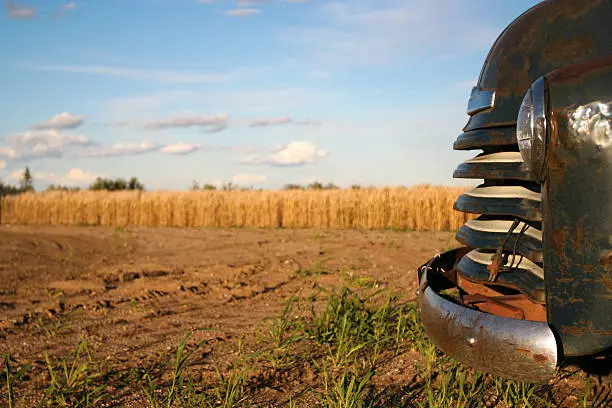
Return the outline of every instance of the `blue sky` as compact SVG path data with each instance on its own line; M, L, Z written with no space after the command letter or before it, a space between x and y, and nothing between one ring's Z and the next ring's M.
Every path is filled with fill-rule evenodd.
M26 164L33 171L36 189L44 189L48 183L85 186L97 176L116 177L136 176L150 189L188 189L194 179L202 183L232 182L259 188L277 188L286 183L333 182L344 187L355 183L366 185L458 184L451 176L457 164L476 153L452 151L452 143L467 121L466 102L490 47L502 30L516 17L539 1L531 0L131 0L84 0L71 2L51 0L4 0L0 24L0 97L0 179L14 183Z

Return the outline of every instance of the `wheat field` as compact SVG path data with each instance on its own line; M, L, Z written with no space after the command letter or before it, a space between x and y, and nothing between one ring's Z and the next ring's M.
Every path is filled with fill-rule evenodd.
M320 190L218 191L156 191L148 192L126 191L117 192L97 191L83 191L73 192L53 191L2 197L0 211L1 224L79 225L166 227L252 227L389 229L406 229L426 231L455 230L473 216L453 210L453 202L467 188L424 185L411 187Z

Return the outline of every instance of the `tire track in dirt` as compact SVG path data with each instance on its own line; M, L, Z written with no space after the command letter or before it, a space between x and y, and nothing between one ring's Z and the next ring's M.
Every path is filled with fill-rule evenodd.
M398 282L406 282L405 289L410 290L417 266L432 253L426 246L452 245L454 238L452 233L375 233L358 231L177 229L78 227L34 227L0 226L0 352L41 359L43 350L58 354L71 350L81 337L87 338L100 356L111 355L134 364L156 358L176 345L187 331L203 327L214 329L197 335L202 338L218 339L208 357L222 362L233 346L230 340L243 336L251 337L264 318L278 315L288 297L312 290L312 277L301 273L320 263L326 272L318 278L322 285L344 285L342 270L350 267L355 276L370 276L385 285L396 286Z

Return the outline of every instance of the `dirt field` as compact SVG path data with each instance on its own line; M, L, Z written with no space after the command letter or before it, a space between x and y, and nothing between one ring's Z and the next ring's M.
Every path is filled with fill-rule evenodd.
M84 338L91 356L87 375L94 382L102 376L108 381L103 390L110 394L98 406L149 406L151 399L146 397L147 380L143 377L128 377L152 368L162 372L155 362L173 361L179 344L187 332L197 330L186 343L191 350L199 342L206 341L192 356L190 371L199 382L217 380L216 368L225 373L238 357L257 350L262 341L258 336L266 318L281 316L286 301L293 297L307 298L321 288L389 289L408 301L414 299L416 286L415 269L434 253L456 246L453 233L382 232L250 229L166 229L82 227L28 227L2 226L0 230L0 353L10 354L15 372L26 363L30 365L24 375L12 375L16 406L34 404L53 383L45 353L55 362L69 355ZM319 381L320 373L311 368L296 370L259 370L259 378L274 378L258 382L253 398L267 406L281 406L291 400L299 406L313 406L317 398L303 390ZM384 406L380 390L402 390L407 398L395 396L399 406L411 406L409 385L414 384L419 364L427 364L421 354L410 347L382 360L371 382L378 391L379 405ZM575 406L583 389L584 378L578 375L563 380L556 386L563 406ZM75 401L79 384L76 380L62 385L73 387L64 400ZM7 387L4 383L0 403L8 400ZM413 394L414 401L426 394ZM54 393L61 386L57 379Z

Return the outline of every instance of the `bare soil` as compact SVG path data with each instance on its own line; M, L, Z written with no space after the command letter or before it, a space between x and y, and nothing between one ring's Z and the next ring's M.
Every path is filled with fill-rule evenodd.
M312 279L304 279L304 271L326 272L316 276L319 285L329 287L346 285L346 279L364 278L381 288L389 288L409 299L413 298L416 287L416 269L436 252L457 246L453 232L382 232L337 230L206 229L67 227L35 227L1 226L0 231L0 354L9 353L15 360L38 363L40 376L30 378L31 392L45 380L44 355L66 355L85 337L94 357L121 366L141 366L165 357L171 358L185 333L200 328L214 329L195 333L190 342L206 339L208 343L196 357L203 372L230 363L237 349L238 339L243 338L246 349L255 343L256 331L265 318L280 315L285 301L295 295L300 296L312 290ZM414 377L414 355L406 354L387 364L386 371L377 375L377 382L389 385L406 383ZM121 406L143 406L142 401L133 395L117 394ZM283 400L283 395L271 389L267 395L274 403Z

